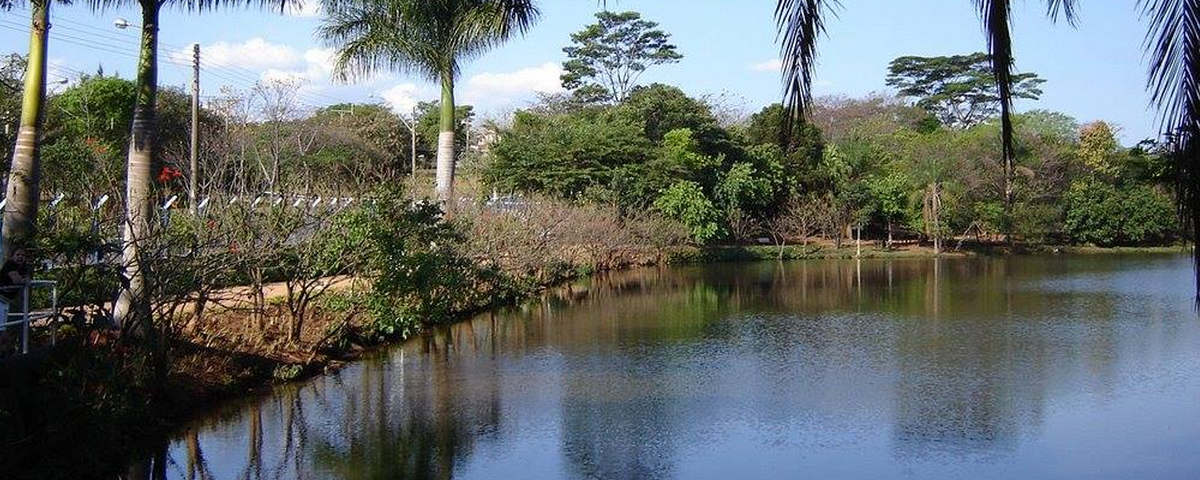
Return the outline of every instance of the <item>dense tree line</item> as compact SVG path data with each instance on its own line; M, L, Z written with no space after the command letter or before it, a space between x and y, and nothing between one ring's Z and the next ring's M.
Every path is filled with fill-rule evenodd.
M797 214L821 213L819 232L839 243L857 231L889 243L898 236L928 241L940 248L943 238L968 236L978 240L998 241L1010 230L1018 240L1033 243L1086 243L1102 245L1147 245L1174 241L1178 230L1169 194L1167 168L1155 145L1146 142L1135 148L1120 148L1111 127L1101 121L1082 126L1064 114L1038 110L1016 115L1012 214L1005 215L1005 166L1000 154L999 125L994 116L967 122L949 117L950 107L928 110L930 103L880 96L862 99L826 98L816 101L810 122L788 124L786 110L779 104L766 107L741 124L721 125L706 102L688 96L677 88L659 84L635 88L625 101L613 105L578 102L553 96L515 114L512 124L501 131L482 172L486 183L502 191L541 194L617 205L622 211L655 210L688 226L696 242L743 241L766 236ZM972 107L990 112L989 104Z

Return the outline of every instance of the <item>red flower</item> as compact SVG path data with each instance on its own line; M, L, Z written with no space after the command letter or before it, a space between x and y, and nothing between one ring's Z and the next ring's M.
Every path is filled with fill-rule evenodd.
M164 166L161 171L157 178L160 183L166 183L174 179L179 178L183 176L182 172L178 169L173 168L168 166Z

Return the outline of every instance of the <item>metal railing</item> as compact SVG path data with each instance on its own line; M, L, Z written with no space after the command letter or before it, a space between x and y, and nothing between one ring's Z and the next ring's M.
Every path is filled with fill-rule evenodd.
M0 287L0 292L20 292L19 297L20 301L19 305L14 305L16 300L11 301L5 296L0 296L0 309L4 309L3 321L0 325L0 332L6 331L11 327L20 327L20 354L27 354L29 350L29 337L32 323L39 320L49 319L52 324L59 316L57 282L42 280L34 280L22 285ZM50 310L35 310L31 308L31 290L40 289L48 289L50 297ZM51 334L50 338L52 347L56 342L56 329L50 328ZM11 311L14 306L20 307L18 312Z

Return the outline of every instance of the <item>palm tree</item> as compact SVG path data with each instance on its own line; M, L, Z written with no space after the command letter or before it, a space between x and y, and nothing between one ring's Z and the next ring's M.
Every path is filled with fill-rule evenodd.
M151 234L152 194L152 167L155 161L157 138L156 114L159 14L162 8L169 3L191 11L205 11L220 7L234 6L257 2L261 6L282 9L290 0L253 0L245 2L213 0L88 0L91 7L100 11L136 3L142 11L140 49L136 82L137 93L134 107L129 150L127 159L126 212L123 230L122 268L122 285L113 313L115 322L127 331L138 330L145 327L150 317L150 304L146 288L146 266L141 247Z
M44 108L46 92L47 52L50 6L51 0L34 0L30 2L31 20L29 54L25 73L21 117L9 177L6 195L7 201L3 216L2 247L3 254L12 251L13 246L29 242L34 234L40 191L40 140L44 119ZM0 0L0 8L9 8L13 3Z
M441 201L449 201L452 195L455 163L454 152L455 119L454 86L463 61L477 56L531 27L540 13L532 0L325 0L327 16L318 32L328 46L337 48L335 70L343 80L368 75L384 68L414 73L441 84L440 121L437 155L436 194Z

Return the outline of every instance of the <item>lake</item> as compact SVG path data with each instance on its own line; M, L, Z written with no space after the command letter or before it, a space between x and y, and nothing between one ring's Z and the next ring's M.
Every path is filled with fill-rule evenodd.
M1200 479L1200 318L1194 309L1191 259L1183 255L1066 255L992 258L770 262L641 270L589 279L516 307L486 314L377 353L332 374L225 407L190 424L135 469L158 463L157 476L175 479L677 479L775 478L1058 479Z

